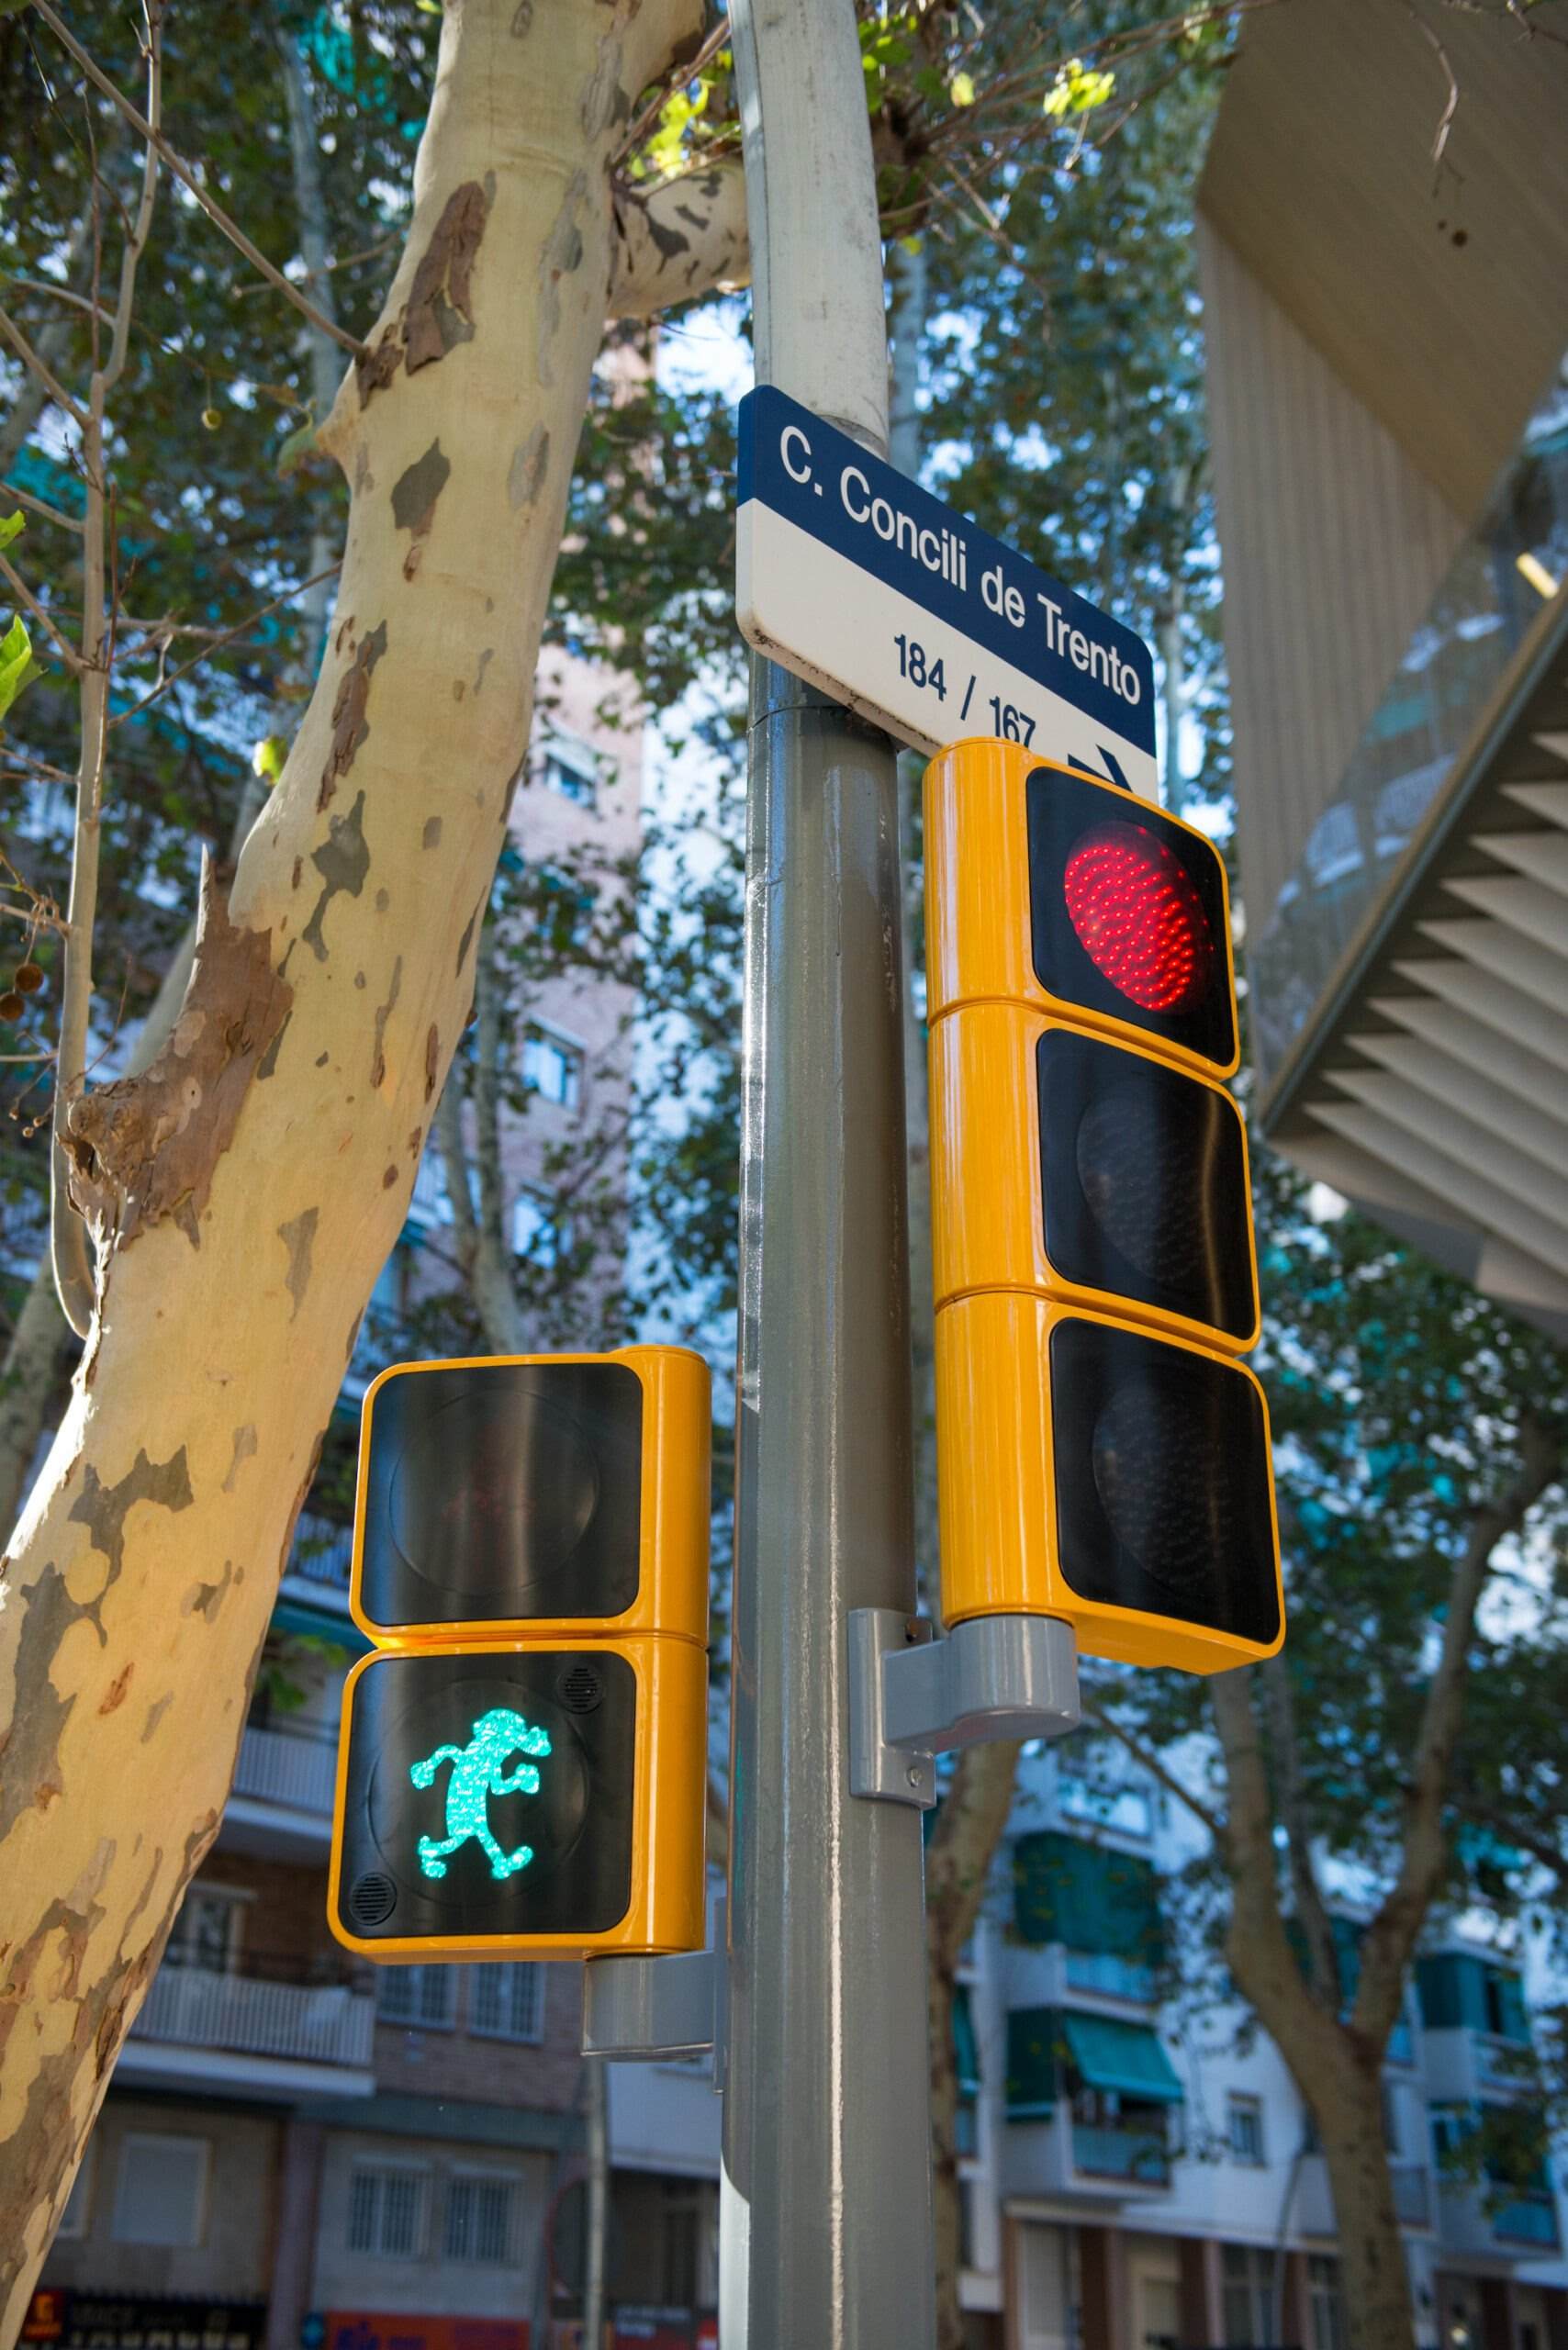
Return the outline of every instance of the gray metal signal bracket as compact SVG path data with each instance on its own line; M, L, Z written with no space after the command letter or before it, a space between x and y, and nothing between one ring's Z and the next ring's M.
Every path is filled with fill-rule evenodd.
M721 2086L728 1955L722 1947L692 1953L588 1959L584 1969L582 2053L611 2059L654 2061L715 2052L715 2088Z
M850 1789L853 1796L928 1808L936 1803L935 1753L1002 1739L1062 1736L1080 1721L1076 1642L1070 1626L1056 1618L1026 1615L979 1617L959 1624L941 1639L933 1639L931 1623L890 1609L872 1608L849 1611Z

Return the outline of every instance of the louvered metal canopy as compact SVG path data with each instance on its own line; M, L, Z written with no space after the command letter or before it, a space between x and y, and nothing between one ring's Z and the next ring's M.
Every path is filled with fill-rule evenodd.
M1444 1263L1553 1334L1568 1338L1568 596L1559 595L1524 659L1507 676L1355 947L1260 1104L1266 1133L1289 1157Z

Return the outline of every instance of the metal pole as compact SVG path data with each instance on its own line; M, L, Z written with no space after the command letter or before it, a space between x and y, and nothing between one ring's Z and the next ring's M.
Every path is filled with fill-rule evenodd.
M609 2209L609 2174L608 2087L606 2059L599 2055L584 2056L588 2170L586 2197L585 2271L581 2350L603 2350Z
M726 2350L920 2350L935 2339L921 1814L849 1794L846 1612L862 1606L913 1611L897 762L888 739L769 663L755 664L748 822L738 1526L733 1635L732 1915L722 2240L721 2338Z
M848 1793L848 1611L914 1607L898 793L891 742L770 663L753 664L746 879L737 1532L732 1645L730 1975L721 2202L721 2338L726 2350L932 2350L934 2329L925 1975L920 1813ZM745 163L758 375L879 451L886 450L888 382L882 262L859 47L851 0L733 0L732 19Z

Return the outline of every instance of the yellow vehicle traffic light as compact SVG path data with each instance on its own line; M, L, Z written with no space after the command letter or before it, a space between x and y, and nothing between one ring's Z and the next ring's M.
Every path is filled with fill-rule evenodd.
M706 1782L710 1405L707 1365L687 1348L633 1348L611 1355L496 1358L394 1366L373 1382L364 1404L350 1607L375 1646L345 1684L329 1903L330 1930L358 1954L384 1962L626 1954L701 1948Z
M1245 1129L1223 1084L1239 1053L1224 865L1204 834L1112 785L997 741L957 744L927 769L925 809L933 1217L943 1602L946 1617L1031 1611L1067 1617L1086 1652L1209 1672L1275 1651L1284 1631L1266 1405L1254 1374L1236 1360L1258 1337L1258 1294Z

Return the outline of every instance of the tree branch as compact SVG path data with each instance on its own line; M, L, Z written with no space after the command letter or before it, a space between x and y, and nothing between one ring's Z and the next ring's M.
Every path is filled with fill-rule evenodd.
M0 307L0 334L11 346L24 365L53 400L79 425L85 423L86 411L61 385L52 371L4 308Z
M0 485L0 500L14 499L19 506L64 529L80 534L84 527L81 520L68 515L12 484L4 483Z
M360 359L368 357L368 348L330 321L263 254L204 186L178 153L96 64L46 0L31 0L32 6L91 81L148 143L222 232L275 289L283 294L318 330L328 334L350 354Z
M611 319L650 317L671 305L722 288L748 284L750 270L744 177L739 157L659 184L648 191L622 185L614 193L611 277L607 307Z
M925 1855L927 1937L933 1965L939 1975L950 1976L978 1919L991 1863L1002 1837L1012 1806L1020 1741L1002 1740L962 1749L946 1789Z
M7 558L0 554L0 576L9 588L17 603L38 621L54 642L66 664L73 674L79 674L83 666L82 656L62 634L47 610L26 585Z
M1399 2013L1405 1976L1421 1925L1442 1881L1447 1863L1444 1813L1450 1799L1453 1759L1462 1722L1468 1655L1493 1551L1505 1538L1518 1530L1533 1504L1561 1474L1564 1449L1561 1432L1527 1415L1520 1430L1521 1462L1518 1473L1498 1500L1479 1509L1450 1578L1439 1658L1426 1695L1406 1797L1399 1874L1362 1939L1360 1976L1351 2020L1354 2028L1381 2047Z
M1101 1707L1091 1702L1082 1703L1082 1720L1116 1740L1152 1777L1192 1813L1207 1830L1217 1845L1223 1841L1226 1831L1225 1818L1191 1792L1149 1748Z
M1260 1668L1269 1713L1270 1737L1282 1822L1286 1829L1288 1854L1296 1914L1307 1942L1315 1986L1324 2005L1338 2016L1343 2002L1343 1989L1332 1927L1314 1867L1292 1684L1283 1657L1275 1655Z
M1253 1666L1214 1674L1209 1684L1210 1705L1226 1759L1228 1803L1225 1832L1233 1903L1224 1947L1238 1985L1281 2046L1292 2049L1291 2065L1299 2081L1319 2067L1342 2074L1348 2050L1339 2020L1312 1996L1288 1937L1280 1902L1271 1801L1261 1736L1253 1700Z
M307 580L287 589L230 628L215 633L203 649L168 674L139 701L108 720L110 730L137 716L197 666L209 659L221 646L251 632L260 621L286 603L336 575L342 567L336 561Z
M476 959L476 1045L473 1097L476 1125L476 1155L478 1192L478 1237L480 1249L499 1250L503 1245L504 1211L499 1121L502 990L496 973L496 923L481 916Z
M466 1273L476 1244L477 1231L467 1179L466 1154L462 1127L463 1090L459 1078L459 1063L455 1058L437 1106L434 1127L441 1152L445 1185L452 1212L458 1265Z
M51 1255L62 1309L76 1335L86 1337L95 1309L96 1283L84 1220L72 1199L67 1131L72 1112L85 1090L100 854L102 794L106 749L109 679L113 658L113 613L106 621L110 523L105 454L106 401L126 363L139 266L151 229L158 181L162 92L162 0L143 0L148 115L138 208L125 236L108 358L94 368L83 428L82 458L86 497L83 532L83 621L80 694L80 735L68 923L63 947L58 1059L51 1111ZM93 288L95 353L98 348L98 285L96 259ZM95 253L100 251L95 219Z
M110 314L86 297L78 295L65 286L50 280L16 279L10 281L18 290L51 297L78 309L90 318L95 315L106 323L110 322Z

